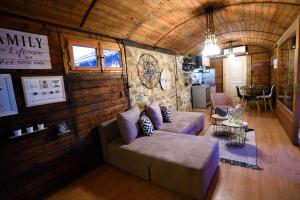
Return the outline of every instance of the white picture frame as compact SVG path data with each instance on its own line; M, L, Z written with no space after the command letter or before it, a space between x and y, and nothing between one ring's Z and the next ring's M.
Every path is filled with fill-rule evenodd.
M51 63L49 46L48 41L48 37L45 35L41 35L27 32L23 32L9 29L0 28L0 69L51 69Z
M25 99L26 107L29 107L42 105L54 103L62 102L66 101L66 97L64 83L63 76L41 76L37 77L22 77L22 82L24 95Z
M18 114L18 111L16 102L15 95L12 82L11 75L9 74L0 74L0 117L14 115Z

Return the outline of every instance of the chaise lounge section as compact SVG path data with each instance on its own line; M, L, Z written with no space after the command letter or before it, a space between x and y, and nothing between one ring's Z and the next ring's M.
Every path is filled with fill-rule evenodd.
M203 129L205 121L205 118L203 113L174 111L172 114L173 114L173 119L172 123L164 123L162 126L159 130L164 131L168 131L168 132L184 134L196 135Z
M211 181L218 167L219 157L219 150L217 140L206 138L199 136L192 136L199 132L204 127L204 118L203 114L195 113L184 113L176 112L173 122L168 124L164 123L160 130L155 130L153 135L149 137L138 137L129 144L125 144L121 137L116 118L100 124L99 129L100 139L103 155L105 162L109 163L115 166L139 177L143 179L181 193L193 198L199 199L203 199ZM184 116L189 116L183 120ZM203 116L203 124L198 124L202 122ZM178 127L175 123L179 123Z

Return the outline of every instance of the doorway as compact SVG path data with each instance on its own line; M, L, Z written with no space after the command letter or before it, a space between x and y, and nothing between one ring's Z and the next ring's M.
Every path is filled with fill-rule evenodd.
M237 56L239 57L229 58L224 58L223 61L224 65L223 66L223 87L224 93L228 94L233 100L235 104L239 102L239 99L237 95L236 86L241 86L246 85L246 79L247 67L246 56Z

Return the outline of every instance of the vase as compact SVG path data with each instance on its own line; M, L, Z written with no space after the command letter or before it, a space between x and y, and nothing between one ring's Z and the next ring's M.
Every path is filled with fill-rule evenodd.
M38 130L42 130L46 127L44 127L44 123L39 123L41 124L37 124Z
M15 136L21 136L22 132L22 130L21 129L17 129L13 131Z
M32 133L33 131L33 126L29 127L27 127L26 130L27 133Z

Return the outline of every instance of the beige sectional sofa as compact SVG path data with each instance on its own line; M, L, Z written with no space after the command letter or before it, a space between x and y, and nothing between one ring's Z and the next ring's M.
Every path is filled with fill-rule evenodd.
M149 137L139 137L129 144L125 144L120 136L118 125L116 119L112 119L99 125L100 141L105 162L109 163L141 178L164 187L181 193L193 198L199 199L203 199L211 181L217 169L219 160L219 152L217 140L205 138L200 136L193 136L203 128L204 124L204 117L202 113L174 112L173 123L164 123L160 130L155 130L153 135Z

